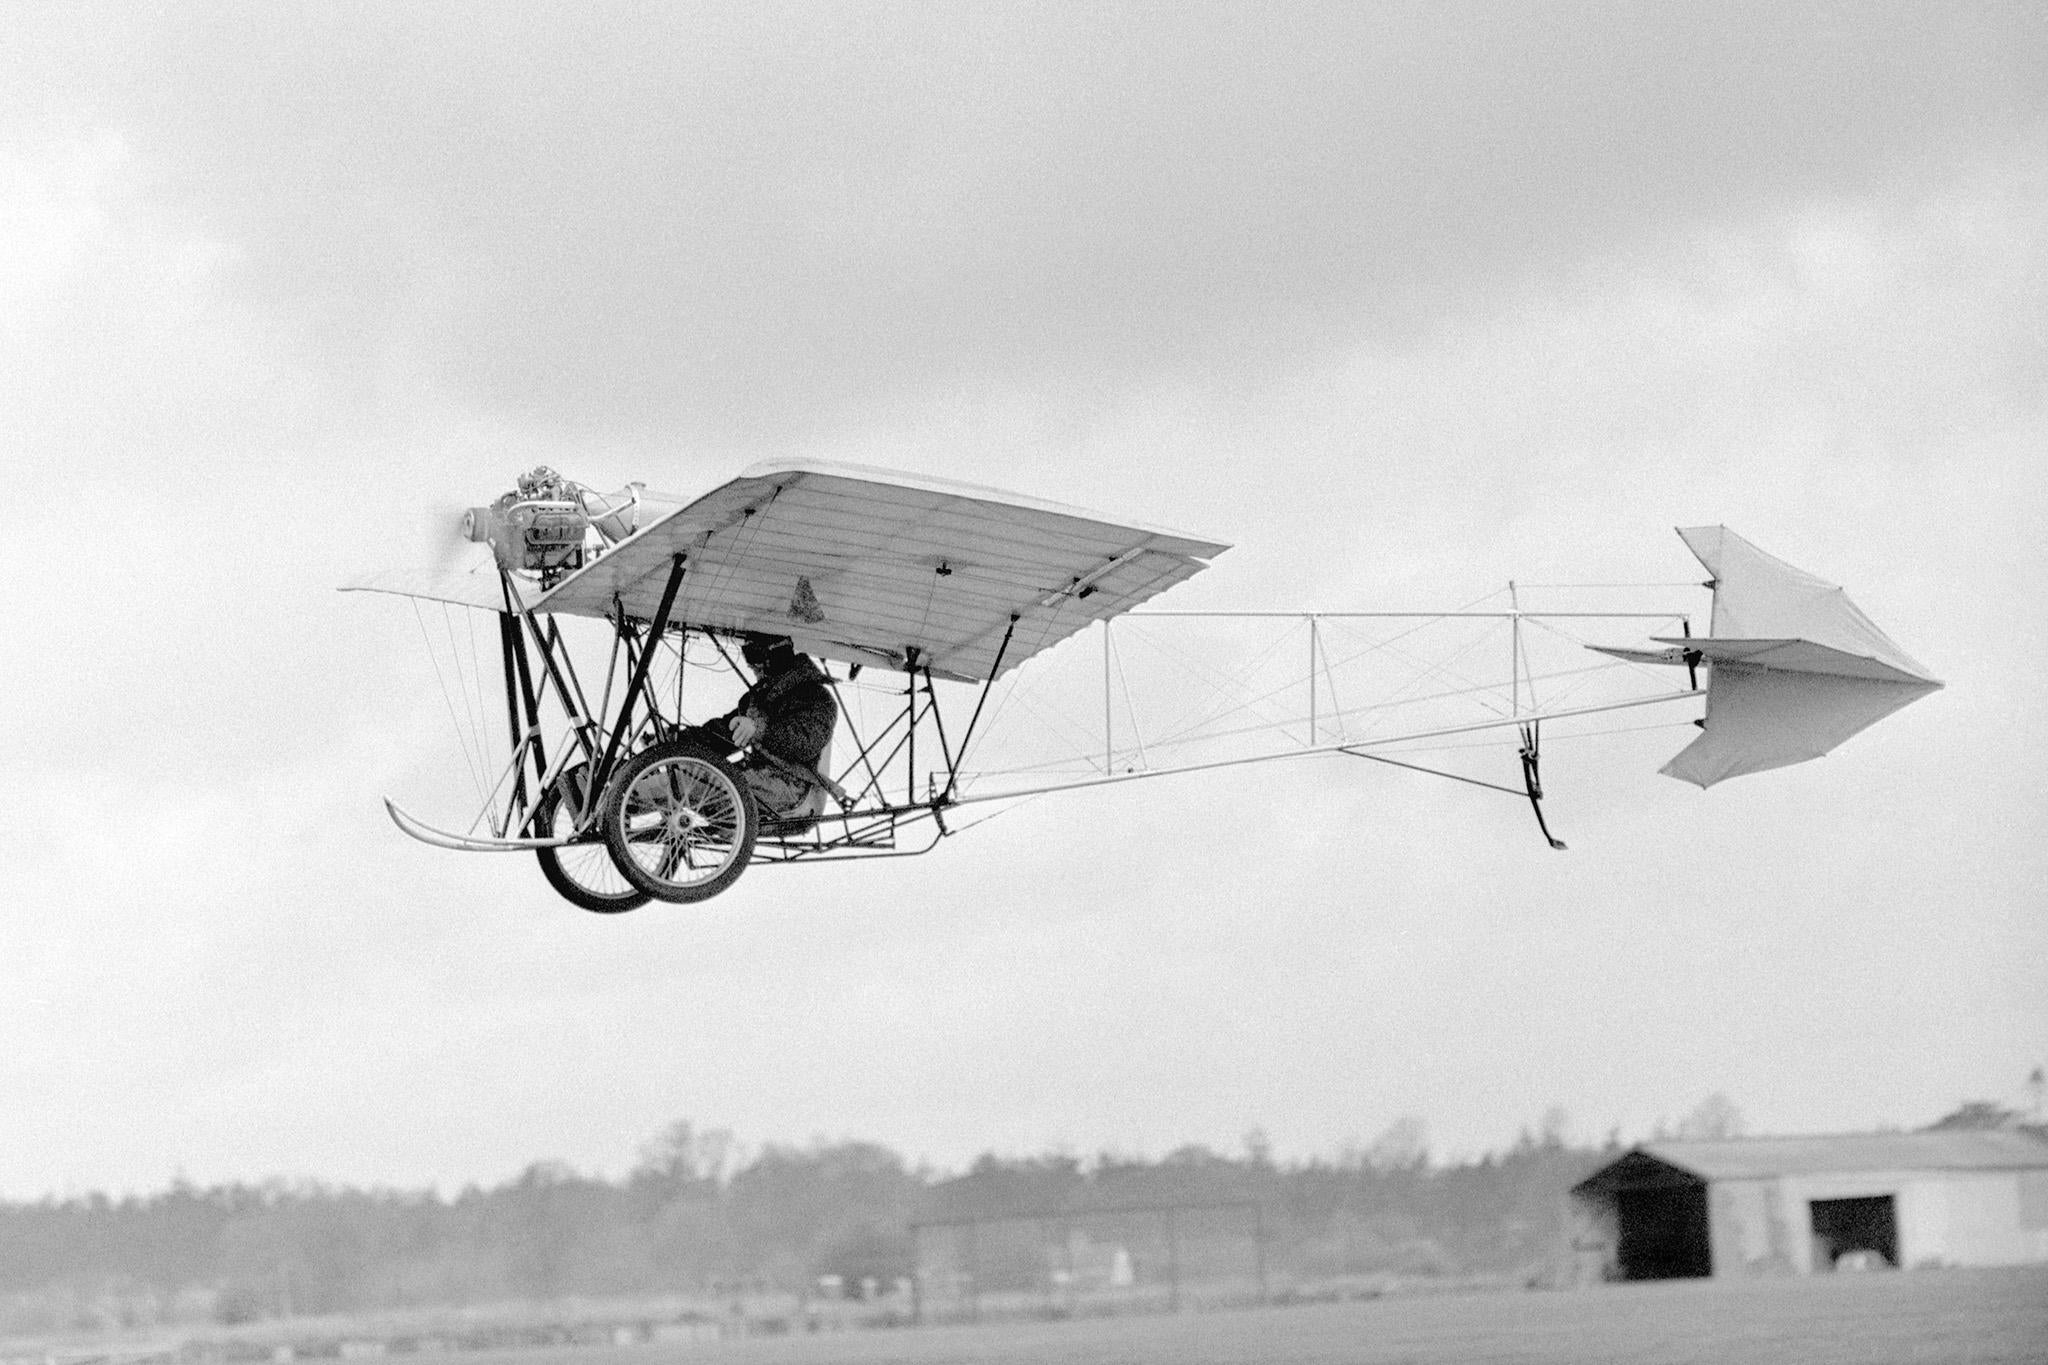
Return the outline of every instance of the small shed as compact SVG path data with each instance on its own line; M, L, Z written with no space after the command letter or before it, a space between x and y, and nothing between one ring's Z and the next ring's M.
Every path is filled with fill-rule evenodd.
M1638 1279L1826 1272L1837 1269L1933 1265L1984 1266L2048 1263L2048 1142L2018 1130L1862 1134L1816 1137L1651 1142L1635 1146L1572 1188L1574 1247L1583 1279Z

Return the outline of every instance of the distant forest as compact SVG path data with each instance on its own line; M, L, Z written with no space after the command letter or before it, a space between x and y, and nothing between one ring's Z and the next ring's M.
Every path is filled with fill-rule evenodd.
M1404 1119L1368 1149L1332 1159L1276 1164L1255 1132L1236 1156L1188 1145L1159 1159L984 1156L960 1176L915 1169L889 1147L862 1141L766 1146L741 1158L728 1134L675 1124L622 1180L605 1180L545 1161L492 1188L470 1187L453 1196L284 1182L199 1187L183 1181L156 1195L115 1199L100 1195L0 1204L0 1333L137 1328L173 1322L247 1323L274 1318L587 1297L806 1290L825 1276L890 1284L915 1272L914 1222L1146 1205L1256 1201L1266 1265L1288 1282L1355 1274L1543 1276L1564 1238L1564 1192L1609 1153L1567 1145L1553 1124L1502 1153L1451 1166L1430 1163L1420 1122Z
M1567 1142L1565 1114L1554 1109L1506 1151L1452 1164L1432 1162L1421 1120L1402 1118L1367 1147L1334 1157L1277 1163L1257 1130L1234 1155L1189 1145L1161 1157L985 1156L957 1176L915 1167L886 1146L857 1140L740 1149L729 1132L677 1123L644 1149L637 1167L618 1181L581 1174L558 1162L538 1162L505 1183L452 1195L286 1182L199 1187L181 1180L159 1194L115 1199L102 1194L0 1204L0 1335L141 1329L174 1323L231 1326L312 1315L382 1313L577 1299L813 1292L823 1277L888 1286L919 1271L916 1227L974 1218L1108 1217L1104 1210L1204 1205L1241 1213L1230 1236L1255 1242L1258 1262L1277 1290L1358 1276L1468 1277L1538 1285L1560 1272L1568 1246L1566 1191L1620 1149L1617 1135L1598 1148ZM1742 1132L1742 1116L1724 1096L1710 1095L1672 1129L1660 1122L1653 1137L1730 1137ZM1936 1122L1933 1128L2029 1127L2018 1112L1975 1101ZM993 1229L985 1229L976 1273L994 1282ZM1043 1273L1044 1231L1033 1244Z

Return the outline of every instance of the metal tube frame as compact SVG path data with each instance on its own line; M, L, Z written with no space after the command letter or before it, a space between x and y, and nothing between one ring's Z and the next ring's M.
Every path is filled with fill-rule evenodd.
M1538 794L1465 778L1373 751L1408 741L1515 726L1699 697L1697 687L1607 705L1544 711L1524 706L1520 622L1527 618L1688 620L1683 612L1135 612L1141 616L1294 619L1309 622L1308 687L1311 740L1307 747L1270 755L1117 773L1108 728L1114 644L1105 620L1105 737L1112 763L1099 777L1003 792L960 793L962 770L1021 617L1012 615L957 748L950 742L929 661L916 646L904 650L902 705L882 728L863 743L843 705L840 718L860 747L837 780L861 779L840 810L819 816L803 833L778 834L770 821L754 850L756 862L824 862L922 855L950 833L943 814L956 806L1019 799L1065 790L1319 753L1346 754L1447 777L1519 796ZM559 623L525 604L509 574L503 574L507 610L500 613L501 649L512 758L485 808L496 839L476 842L510 847L525 833L542 797L578 760L591 764L590 794L600 793L619 764L642 706L658 726L670 723L650 681L654 661L671 627L717 639L717 628L672 620L687 570L688 555L676 554L655 613L640 624L617 603L602 703L592 712ZM1329 619L1462 618L1509 620L1513 701L1508 718L1372 740L1324 739L1317 672L1329 666L1318 622ZM539 712L551 694L567 719L567 737L550 764ZM939 763L921 776L917 769L917 730L927 721L938 737ZM574 838L589 838L599 802L591 798L578 812ZM900 756L904 764L903 799L892 801L883 788ZM923 821L931 822L930 836L913 847L899 847L899 835ZM614 708L611 691L623 673L625 682ZM503 815L492 811L503 793Z

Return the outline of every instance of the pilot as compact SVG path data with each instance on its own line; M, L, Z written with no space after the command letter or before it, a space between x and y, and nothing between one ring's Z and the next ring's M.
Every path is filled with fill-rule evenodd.
M807 771L818 771L836 727L839 707L826 677L814 661L796 651L787 637L749 632L742 640L740 652L757 679L723 723L734 744L754 747ZM770 764L748 770L748 781L766 814L778 816L807 813L800 810L818 792L816 786L776 765Z

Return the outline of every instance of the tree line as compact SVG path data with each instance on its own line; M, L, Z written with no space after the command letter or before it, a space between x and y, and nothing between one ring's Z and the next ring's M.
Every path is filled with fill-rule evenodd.
M579 1173L558 1162L537 1162L504 1183L444 1194L279 1181L199 1187L182 1179L157 1194L0 1203L0 1298L13 1331L138 1326L204 1314L219 1322L560 1298L802 1289L826 1275L885 1284L916 1273L917 1223L1175 1203L1255 1203L1267 1266L1296 1279L1382 1272L1409 1275L1536 1275L1551 1261L1564 1239L1565 1192L1613 1151L1570 1145L1550 1121L1503 1152L1453 1164L1431 1163L1419 1121L1404 1119L1368 1148L1334 1157L1279 1163L1256 1132L1232 1155L1188 1145L1161 1157L985 1156L957 1175L914 1166L888 1147L863 1140L768 1145L742 1157L728 1133L677 1123L619 1180Z

